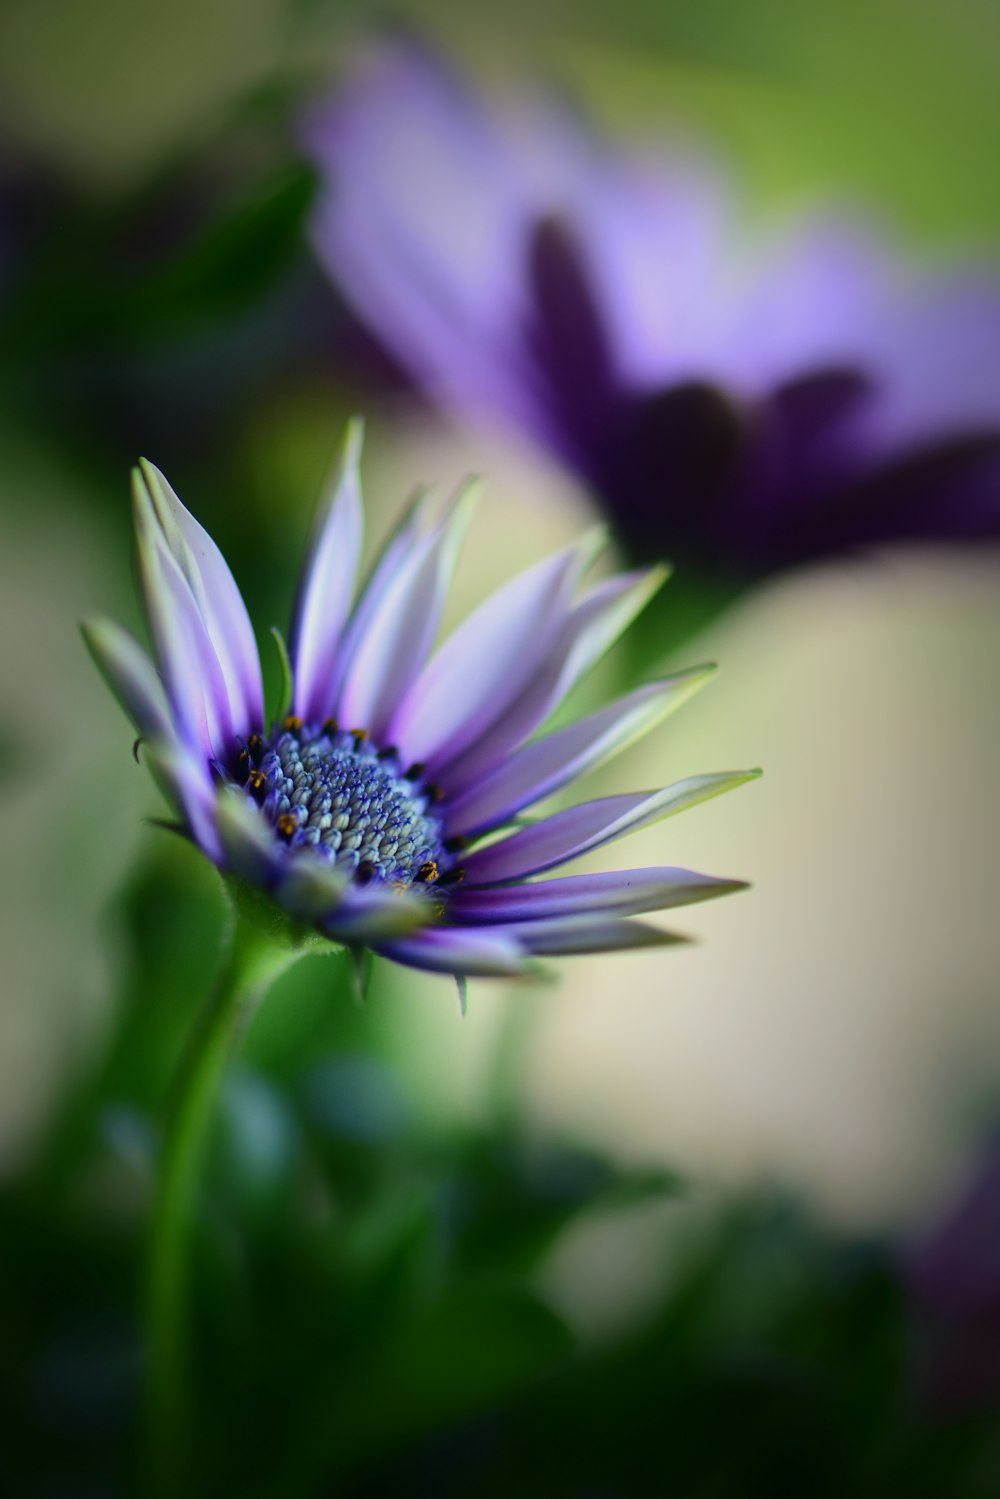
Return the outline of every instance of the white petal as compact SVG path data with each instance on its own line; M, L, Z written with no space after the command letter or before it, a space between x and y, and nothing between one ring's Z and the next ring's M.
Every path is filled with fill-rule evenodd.
M703 666L640 688L596 713L521 748L455 798L449 800L446 825L450 834L473 835L500 823L627 747L680 705L710 678L715 668Z
M237 738L228 693L220 665L190 585L169 548L157 522L145 487L135 486L136 527L139 568L150 631L179 734L207 757L227 758Z
M229 701L230 715L236 732L243 736L263 725L263 695L259 658L254 634L242 596L217 545L180 500L162 473L145 459L140 461L136 483L145 488L169 551L177 563L190 588L222 672Z
M610 578L591 589L575 604L547 650L539 668L510 705L467 750L437 772L449 798L470 787L542 724L576 683L614 643L669 575L668 569L660 566Z
M344 725L364 727L380 742L385 742L389 722L405 692L423 666L436 637L447 592L459 549L479 492L477 485L464 488L448 517L427 536L416 542L399 562L393 577L388 580L365 628L354 645L336 715Z
M364 637L399 569L424 533L426 513L430 498L429 490L420 488L386 541L365 583L343 632L331 682L331 699L333 715L337 715L340 694L347 671L353 659L359 643Z
M491 596L450 635L415 681L389 726L389 735L407 761L425 763L431 772L476 740L517 697L539 668L565 618L569 596L583 566L592 558L597 538L593 533L577 545L528 568Z
M332 690L342 634L350 611L362 544L363 512L359 467L364 426L355 419L348 425L336 481L314 539L305 569L296 610L291 646L295 712L306 721L321 722L332 710Z

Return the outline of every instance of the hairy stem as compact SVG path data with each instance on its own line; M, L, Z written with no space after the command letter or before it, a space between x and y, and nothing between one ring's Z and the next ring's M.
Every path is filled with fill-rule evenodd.
M245 1021L270 983L294 956L252 925L238 918L234 921L224 960L184 1054L167 1108L147 1266L146 1301L149 1443L153 1491L166 1497L188 1489L191 1424L189 1241L207 1135L225 1066Z

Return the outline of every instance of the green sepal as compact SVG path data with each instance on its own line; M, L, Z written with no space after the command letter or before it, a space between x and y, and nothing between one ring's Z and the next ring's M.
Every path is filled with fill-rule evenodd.
M234 876L222 873L222 878L228 899L237 918L258 930L286 952L303 954L310 952L338 953L343 951L343 944L336 943L312 925L296 919L283 910L267 892Z
M287 647L281 633L276 627L272 626L270 632L273 638L277 651L279 666L279 678L276 700L268 716L268 723L275 723L284 718L291 708L293 689L292 671Z
M352 997L355 1006L360 1008L365 1004L370 984L373 965L373 955L370 949L353 945L348 948L349 960L349 973Z

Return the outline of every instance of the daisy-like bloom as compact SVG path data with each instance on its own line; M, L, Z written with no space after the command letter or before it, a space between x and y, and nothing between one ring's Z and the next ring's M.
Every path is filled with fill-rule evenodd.
M600 544L593 535L515 576L434 650L444 599L473 496L467 488L441 519L431 517L427 500L416 501L388 541L356 598L355 587L361 549L360 427L350 425L338 480L321 515L302 580L291 635L289 695L272 723L265 716L258 650L244 603L222 555L156 469L144 462L135 477L135 513L141 581L156 667L132 637L105 619L84 626L90 650L145 742L143 750L189 837L243 891L265 895L264 909L354 949L369 948L397 962L459 976L523 973L533 958L678 940L630 917L731 892L740 884L669 867L537 879L624 834L738 785L757 772L700 775L653 792L607 796L525 823L523 811L624 746L692 694L712 669L689 671L646 685L570 725L532 738L565 695L626 626L663 580L662 569L644 570L585 585L582 579Z
M302 135L322 182L311 233L316 252L354 310L423 390L442 407L477 420L500 418L550 450L593 490L634 559L665 557L738 584L795 563L863 546L900 540L959 541L1000 535L1000 293L994 277L918 277L863 223L815 216L768 238L750 233L716 177L687 161L613 150L549 100L523 100L491 110L437 59L413 46L386 44L360 55L338 91L307 113Z

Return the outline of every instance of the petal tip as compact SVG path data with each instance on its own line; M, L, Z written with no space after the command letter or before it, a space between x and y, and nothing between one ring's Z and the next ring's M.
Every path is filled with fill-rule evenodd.
M93 649L92 642L100 636L111 622L105 616L97 615L88 615L78 621L78 628L85 643L89 649Z
M452 512L462 512L470 517L480 502L485 490L485 480L483 476L475 471L466 475L460 482L456 490L451 505Z
M576 558L581 573L587 571L608 546L611 535L610 527L605 522L597 522L585 531L572 549L572 553Z
M161 525L180 508L180 503L162 471L153 463L144 457L140 457L132 471L133 494L137 499L139 490L151 506Z
M342 445L342 464L344 468L357 468L360 464L363 450L365 434L365 419L359 414L353 414L348 420L345 427Z

